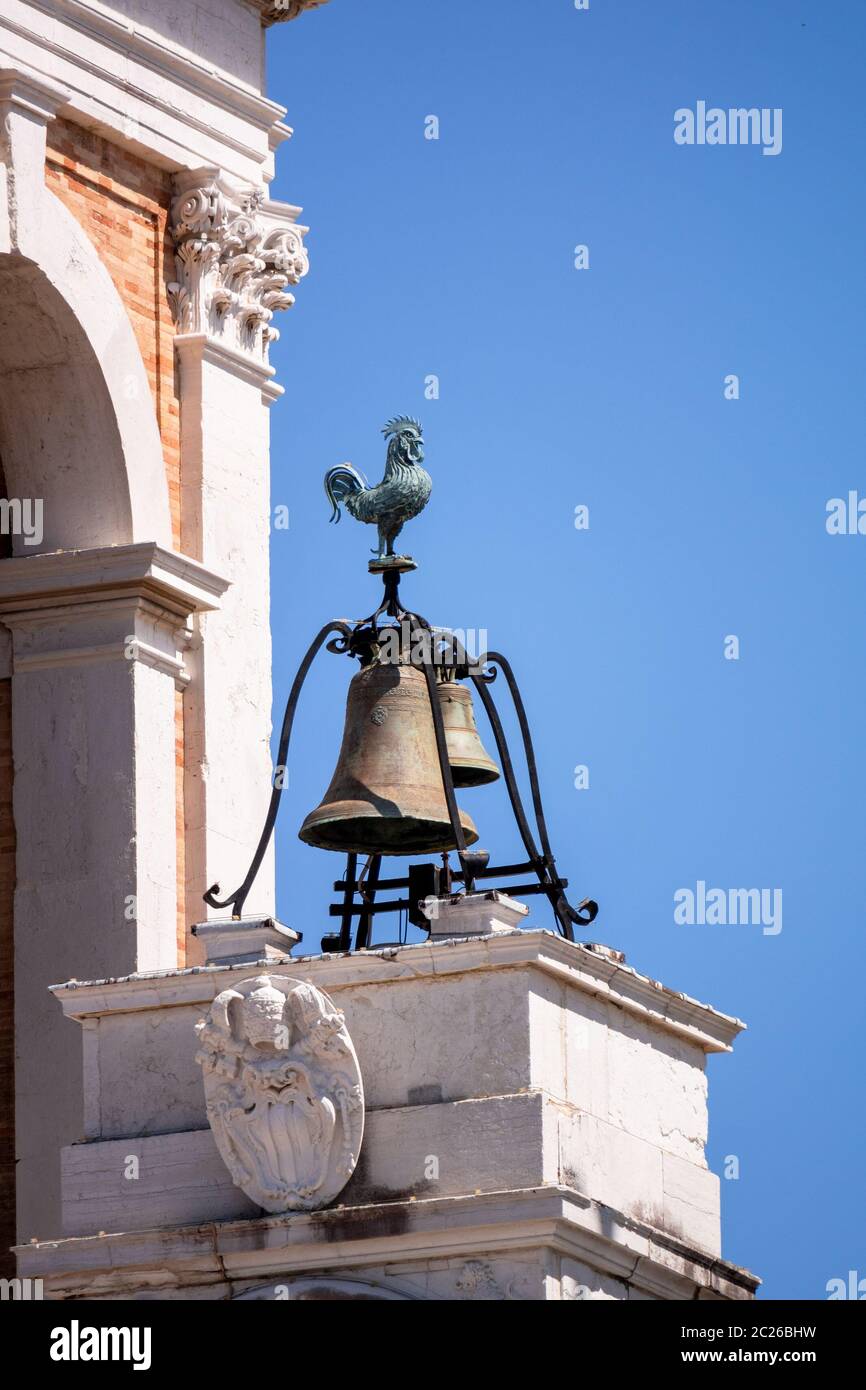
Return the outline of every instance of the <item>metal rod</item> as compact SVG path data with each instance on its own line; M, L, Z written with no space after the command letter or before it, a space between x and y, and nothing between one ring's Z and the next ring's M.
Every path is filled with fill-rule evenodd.
M346 878L346 887L342 904L337 910L341 918L340 943L339 950L346 952L351 951L351 934L353 907L354 887L349 885L354 885L357 868L357 853L351 852L347 855Z
M330 632L340 632L346 639L352 631L347 623L334 619L321 629L310 645L297 671L287 703L282 726L277 758L277 773L260 839L244 881L236 891L220 902L217 896L220 891L219 883L213 884L203 895L205 902L213 908L220 909L231 906L234 920L241 917L245 901L261 865L274 829L285 779L284 775L294 718L300 693L314 659Z
M487 652L487 659L501 668L505 676L516 712L524 746L533 802L542 848L547 859L552 864L554 860L548 835L542 801L536 761L529 724L521 694L510 663L500 652Z
M375 906L375 898L378 885L382 855L374 855L370 861L366 882L362 891L368 910L361 913L356 936L356 949L366 948L369 943L372 911ZM359 889L359 884L354 886Z
M499 866L493 866L489 865L475 870L475 878L487 878L509 876L529 872L534 872L535 866L531 860L526 862ZM408 877L401 878L378 878L377 887L382 890L407 887L409 882ZM346 885L345 879L335 880L333 886L334 891L341 892L345 889ZM462 871L452 869L452 879L463 881ZM356 882L353 886L355 891L359 891L360 883Z
M514 772L510 751L498 711L486 681L474 673L471 678L484 706L493 731L513 812L524 844L540 883L544 884L559 932L569 940L574 941L574 934L569 918L559 910L559 903L562 893L555 880L555 873L551 856L546 860L539 852L527 820ZM482 667L488 663L499 664L504 660L500 654L487 652L479 663ZM514 700L514 689L509 682L509 688Z

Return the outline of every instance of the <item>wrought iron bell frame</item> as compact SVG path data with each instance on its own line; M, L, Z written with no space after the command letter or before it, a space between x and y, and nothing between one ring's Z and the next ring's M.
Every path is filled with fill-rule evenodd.
M435 630L424 616L401 607L399 592L400 572L397 568L383 572L384 596L379 608L361 621L331 620L320 629L308 648L298 668L287 701L278 748L277 771L261 836L244 880L234 892L220 901L220 883L213 884L202 897L215 910L231 908L233 919L239 920L275 829L283 788L280 770L286 767L299 698L312 665L323 645L329 652L357 657L363 667L377 660L386 632L395 630L393 622L379 623L382 617L396 621L402 650L420 635L426 655L418 662L425 675L445 799L461 871L452 873L444 854L445 879L450 893L452 879L461 881L466 892L473 892L478 878L499 878L534 872L536 883L509 885L507 890L516 894L544 894L550 902L558 932L570 941L575 941L574 926L588 927L597 916L598 904L586 898L575 909L566 896L568 881L559 874L549 839L530 728L519 686L509 661L503 654L490 650L472 661L455 635ZM491 867L486 853L467 848L455 792L438 689L439 672L444 669L453 680L470 680L481 700L493 732L511 807L527 856L527 863ZM375 902L379 888L409 888L410 879L380 879L381 855L370 855L359 879L357 871L358 853L348 853L344 879L334 885L343 892L343 904L331 907L330 914L341 919L340 937L333 939L332 950L352 950L352 917L359 917L355 948L368 946L373 914L411 907L410 901ZM490 688L502 671L517 718L526 763L538 840L529 824L503 725Z

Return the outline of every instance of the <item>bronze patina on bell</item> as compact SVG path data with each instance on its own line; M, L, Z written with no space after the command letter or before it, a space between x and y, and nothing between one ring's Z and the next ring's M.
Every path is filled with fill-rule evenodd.
M447 809L426 680L423 671L408 663L373 664L354 675L349 688L343 740L333 777L320 805L307 816L298 834L304 843L331 850L367 854L400 855L432 853L456 848ZM477 841L477 831L468 814L459 813L467 845Z
M496 764L483 746L476 724L471 693L468 687L456 681L440 681L438 690L446 737L449 762L455 787L460 788L480 786L497 780L500 774Z

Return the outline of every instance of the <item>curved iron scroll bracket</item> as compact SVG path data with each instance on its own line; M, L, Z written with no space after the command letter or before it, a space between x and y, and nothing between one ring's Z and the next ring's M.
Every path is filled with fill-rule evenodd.
M425 678L433 725L439 765L451 830L459 859L464 875L464 886L467 892L473 892L476 864L486 863L487 855L469 853L457 803L452 771L449 758L442 710L438 694L437 674L434 664L434 647L442 641L436 637L428 621L417 614L407 612L405 616L409 625L410 639L419 633L427 634L429 645L424 658L420 664ZM460 652L465 659L465 654L460 646Z
M598 904L586 898L575 909L568 901L562 880L557 870L549 839L541 795L534 749L523 700L510 663L500 652L488 651L476 664L476 670L468 673L482 701L493 731L513 812L528 856L551 905L560 931L570 942L575 940L573 925L589 926L598 914ZM541 849L540 854L527 820L503 726L494 700L488 687L496 678L496 669L486 673L487 666L500 668L505 676L520 728Z
M285 779L284 774L295 714L301 691L314 659L330 634L336 632L342 636L343 644L338 639L329 645L329 649L339 652L347 649L345 645L352 631L350 624L334 619L321 629L309 647L298 669L289 695L282 726L277 758L276 776L264 825L257 848L244 881L234 892L223 900L219 900L220 884L215 882L203 895L205 903L216 909L232 907L232 918L241 918L245 901L259 870L273 833Z

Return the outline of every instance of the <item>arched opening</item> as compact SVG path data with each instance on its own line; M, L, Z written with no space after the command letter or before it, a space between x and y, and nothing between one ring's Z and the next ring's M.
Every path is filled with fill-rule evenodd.
M31 124L10 116L7 185L17 190L15 200L0 200L0 244L12 248L0 254L0 440L9 498L42 500L42 536L37 543L23 535L12 538L15 556L150 540L171 549L172 532L165 465L153 397L130 318L111 277L86 232L62 201L43 184L38 158L44 158L44 132L37 143Z
M97 357L73 311L38 268L19 257L4 256L0 258L0 455L3 461L7 497L25 504L17 513L25 531L14 535L17 514L7 509L12 555L126 543L133 539L131 504L122 444L114 407Z
M28 255L19 250L0 254L0 569L39 554L98 549L145 541L171 546L168 493L158 428L144 365L126 311L91 242L60 202L44 189L28 232ZM86 764L100 756L98 731L86 733L87 722L96 720L85 700L72 717L82 748L70 745L69 715L81 677L71 666L39 685L45 704L26 686L27 721L20 720L19 691L8 660L9 632L4 626L0 635L0 949L0 1276L15 1274L9 1247L15 1243L16 1173L21 1171L23 1136L16 1118L14 1037L32 1002L15 996L34 975L31 946L24 965L19 931L31 938L44 875L30 856L29 872L20 868L32 838L19 822L19 788L38 778L49 787L59 827L81 821L96 769ZM87 861L101 841L72 839L67 847L69 881L85 883L95 866ZM35 983L49 1033L58 1030L41 976ZM67 923L88 941L80 906L69 902ZM33 1060L22 1059L19 1036L19 1087L31 1089L26 1073ZM50 953L41 970L46 980L53 978ZM22 973L15 988L14 961ZM75 1080L57 1083L69 1092ZM46 935L57 928L45 919ZM56 760L45 751L56 744Z

